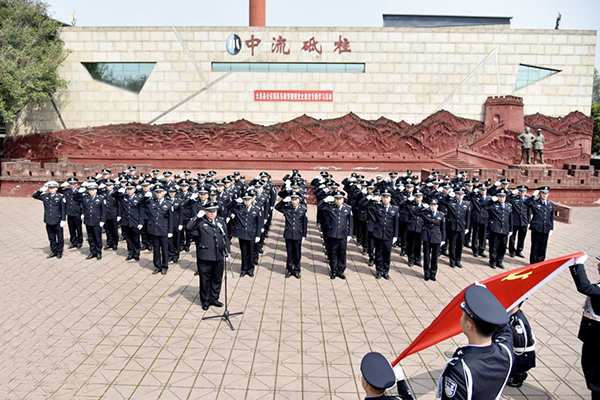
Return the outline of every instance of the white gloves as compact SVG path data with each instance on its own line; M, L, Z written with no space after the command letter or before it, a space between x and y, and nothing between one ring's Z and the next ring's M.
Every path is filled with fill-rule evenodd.
M292 197L288 196L284 198L283 201L284 202L288 203L291 202L291 198Z
M42 192L46 192L48 190L47 186L44 186L40 188L39 191Z
M99 222L99 226L102 228L103 227L105 223L103 222Z
M238 203L242 203L243 201L243 199L241 198L237 198L234 200Z
M98 187L98 189L103 189L107 186L103 183L101 183Z
M497 202L498 201L498 197L496 196L492 196L492 201Z
M264 228L261 228L261 233L264 233Z
M454 192L450 192L449 195L449 197L454 198L456 196Z
M259 243L260 241L260 237L256 237L255 239L255 243Z
M413 201L415 197L411 195L411 196L408 197L409 202L410 201Z
M69 185L69 183L65 181L65 182L61 184L61 187L65 188L63 187L68 187Z
M125 192L125 188L121 188L117 191L120 193L124 194Z
M352 237L353 236L347 236L347 242L351 242L350 241Z
M200 210L197 214L198 219L199 218L201 218L205 215L205 211L204 210Z
M468 234L469 230L470 229L465 229L465 234Z
M81 218L82 222L84 220L84 216L82 213Z
M360 191L364 194L367 194L367 190L368 189L364 188Z
M87 181L84 181L82 184L83 187L87 187L89 185Z
M167 237L170 238L174 237L173 236L173 233L168 233Z
M512 234L513 234L512 230L511 232L509 232L508 237L509 239Z
M86 190L86 188L84 187L82 187L78 189L79 194L80 193L84 193Z
M144 196L148 198L152 197L152 193L149 191L145 193Z
M533 196L536 197L539 195L539 190L536 190L533 192Z
M178 225L178 231L182 231L183 227L183 225Z
M373 196L372 195L368 195L367 194L366 199L369 200L373 199Z
M394 237L392 241L392 245L394 245L397 241L398 238L396 237Z
M382 199L381 198L378 194L377 196L373 196L373 200L377 202L378 202Z
M549 233L549 237L552 236L553 232L553 230L550 230Z
M519 191L516 189L515 188L512 192L512 193L514 196L518 195Z
M198 198L198 193L192 193L192 195L190 197L191 200L193 200L197 198Z
M332 196L328 196L324 199L324 203L325 202L329 203L334 201L334 197Z
M494 186L500 186L501 184L501 182L500 181L496 181L494 184Z
M98 173L95 178L98 179L102 178L102 174L100 173Z
M438 187L437 192L442 192L444 189L442 187Z
M231 219L232 221L235 217L235 213L234 215L232 212L230 220Z
M141 190L142 188L142 186L140 185L136 185L136 190Z
M123 217L119 216L117 218L117 222L120 222L122 218Z
M405 380L406 378L402 368L400 364L398 363L393 368L396 380L397 381Z
M64 228L65 224L65 221L61 221L59 224L61 228Z
M140 230L143 228L143 224L141 224L137 226L137 229Z
M578 264L584 264L588 258L588 257L587 253L584 253L584 255L579 257L575 259L575 263Z
M419 203L418 206L420 208L424 207L424 204L423 203Z
M474 191L476 193L480 192L479 191L479 188L475 188Z
M428 209L429 207L429 205L425 203L421 203L425 209Z
M230 219L230 217L227 217L225 221L227 222L225 223L229 223Z
M441 241L440 246L443 246L446 242L445 241Z

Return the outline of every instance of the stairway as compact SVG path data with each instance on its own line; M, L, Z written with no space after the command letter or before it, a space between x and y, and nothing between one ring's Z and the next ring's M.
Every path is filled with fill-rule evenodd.
M460 157L448 157L442 160L442 161L447 164L454 166L458 170L479 168L478 167L478 166L467 160L459 158Z

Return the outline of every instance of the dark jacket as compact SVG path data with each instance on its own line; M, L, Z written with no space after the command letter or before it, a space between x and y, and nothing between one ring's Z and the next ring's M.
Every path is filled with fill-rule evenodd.
M81 203L74 200L74 197L77 192L78 188L73 189L68 188L59 188L59 192L65 196L66 203L67 207L67 215L70 216L80 218L81 214L82 214Z
M554 204L549 200L545 206L541 199L536 199L532 195L524 202L528 205L531 215L530 230L541 233L547 233L554 229Z
M173 231L173 226L174 222L173 217L173 212L171 203L167 199L163 198L161 204L157 198L153 197L146 202L145 213L148 224L148 234L156 236L166 236Z
M227 230L227 225L222 217L217 217L211 222L205 215L201 218L194 216L188 223L186 227L197 239L197 257L199 260L212 261L219 261L223 259L225 254L230 254L230 245Z
M514 313L510 315L510 321L509 323L512 329L513 339L513 353L515 357L512 370L513 374L527 371L536 366L535 339L527 318L521 309Z
M490 200L485 203L484 207L488 212L489 216L488 225L488 231L492 233L507 235L512 231L513 224L512 217L512 205L506 201L502 206L499 202L494 202Z
M306 205L300 204L295 208L289 203L281 201L275 205L275 209L283 214L285 218L284 239L299 240L307 236L307 226L308 222L307 215L307 210Z
M231 223L233 236L243 240L250 240L254 241L256 237L260 237L262 229L264 228L264 216L263 216L261 207L253 204L248 208L242 203L231 201L227 207L228 213L233 214Z
M42 201L44 206L44 222L49 225L56 225L63 221L65 221L67 217L67 202L65 196L59 193L52 195L49 193L44 193L40 191L36 191L32 196L34 199Z
M421 232L421 240L434 244L439 244L446 241L446 222L445 224L446 217L444 213L437 211L435 216L433 216L433 212L429 209L422 211L421 216L423 220L423 228Z
M369 209L372 214L374 219L373 236L375 238L383 240L391 241L399 236L399 207L389 204L387 212L384 205L380 203L370 202Z
M463 199L461 206L457 200L453 200L448 203L447 208L447 224L446 228L450 231L464 231L470 227L470 223L471 207L470 202Z
M118 197L119 201L118 214L116 215L121 217L121 226L126 227L133 228L143 224L142 211L145 209L144 204L148 198L139 193L135 193L131 197L127 194L122 194Z
M353 222L352 209L349 205L344 203L340 206L336 206L333 201L329 203L325 202L322 202L319 207L321 208L323 217L322 226L324 233L328 238L339 239L346 239L347 237L352 235L353 229Z
M589 297L592 309L596 315L600 315L600 285L591 283L588 278L583 264L577 264L569 267L572 277L579 292ZM578 338L583 342L593 344L599 347L600 343L600 321L587 317L584 315L581 320Z
M512 205L513 215L513 227L526 227L529 225L530 215L530 211L528 206L526 202L527 197L524 198L520 196L508 195L507 201Z
M84 216L84 224L87 226L99 226L100 222L105 223L107 218L106 215L106 201L104 197L97 194L93 197L84 192L78 192L74 197L74 199L82 204L82 213Z

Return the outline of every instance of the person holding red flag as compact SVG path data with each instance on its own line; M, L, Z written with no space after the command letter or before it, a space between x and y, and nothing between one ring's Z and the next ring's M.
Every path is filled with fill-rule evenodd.
M469 342L467 346L457 349L442 371L438 380L436 395L444 400L450 399L454 400L471 399L483 400L499 398L508 380L513 365L513 339L508 316L505 308L489 289L480 285L472 285L465 290L463 303L461 303L462 315L460 321L461 330L467 337ZM399 363L393 367L396 375L399 394L403 400L413 400L412 394L408 391L403 371Z

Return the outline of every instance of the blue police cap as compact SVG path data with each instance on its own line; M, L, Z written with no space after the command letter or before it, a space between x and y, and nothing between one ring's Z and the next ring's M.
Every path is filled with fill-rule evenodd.
M374 388L382 390L386 389L394 385L396 381L394 372L391 365L382 354L375 352L370 352L364 356L361 362L361 372L365 380Z
M484 287L479 285L472 285L467 288L464 295L466 301L461 304L461 307L469 317L475 320L479 320L492 325L502 325L509 322L509 316L504 307L491 291Z

